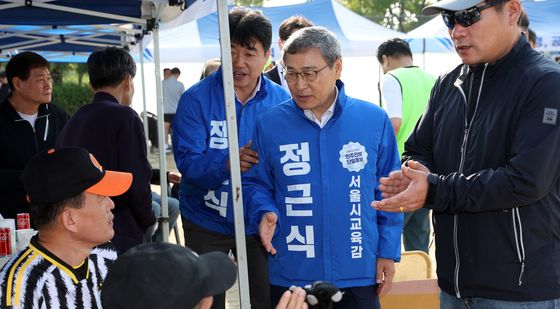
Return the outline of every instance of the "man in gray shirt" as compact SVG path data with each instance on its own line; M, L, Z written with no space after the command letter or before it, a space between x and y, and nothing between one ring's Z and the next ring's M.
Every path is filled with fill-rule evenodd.
M165 143L165 152L171 152L171 148L169 145L169 139L168 137L173 119L177 110L178 102L182 94L185 90L184 84L177 80L181 73L179 69L176 67L171 70L171 74L168 79L163 80L162 84L163 100L164 111Z

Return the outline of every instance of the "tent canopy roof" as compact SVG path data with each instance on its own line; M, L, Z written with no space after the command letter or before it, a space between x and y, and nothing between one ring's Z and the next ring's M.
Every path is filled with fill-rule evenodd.
M6 61L14 53L20 50L31 50L39 52L56 52L58 56L66 54L73 56L65 61L75 61L78 54L87 53L109 46L128 48L136 42L151 26L157 16L160 22L169 22L181 14L183 9L197 0L187 0L183 8L167 6L167 1L161 0L18 0L0 0L0 61Z
M278 58L280 54L278 47L278 28L284 20L294 15L300 15L310 20L316 25L325 27L334 32L341 44L343 56L373 56L379 44L385 40L396 37L404 37L403 33L392 30L372 22L361 16L349 10L335 0L315 0L299 4L274 7L258 7L271 22L273 31L272 46L272 58ZM160 31L160 46L161 58L163 62L203 62L212 58L220 57L217 13L214 13L198 20L170 29ZM144 54L147 60L151 60L149 55L153 54L153 46L146 44L147 48Z

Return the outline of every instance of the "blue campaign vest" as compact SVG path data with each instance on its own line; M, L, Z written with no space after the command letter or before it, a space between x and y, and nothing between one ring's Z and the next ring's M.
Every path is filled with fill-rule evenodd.
M271 283L278 286L305 285L317 280L327 280L340 287L375 285L376 258L381 257L398 260L400 256L400 239L403 218L402 214L392 214L375 211L369 204L375 199L379 199L378 178L400 167L397 145L392 127L384 111L370 103L347 97L342 83L338 80L339 94L333 116L323 129L308 119L294 101L285 102L266 113L258 120L253 143L259 151L259 165L248 177L244 193L249 200L252 215L259 214L251 220L257 223L261 214L259 207L269 208L273 204L279 217L276 235L272 243L279 253L269 261Z
M188 89L181 97L173 125L173 139L175 159L179 170L182 174L182 181L180 187L180 204L181 214L195 224L215 232L234 236L234 225L225 217L232 209L231 187L229 183L229 172L226 167L228 155L228 137L222 80L222 72L220 68L218 71ZM256 96L245 104L236 101L236 109L239 145L242 146L251 140L255 122L257 117L267 110L289 99L289 95L282 88L261 75L261 83L260 88ZM246 223L246 235L256 234L256 227Z

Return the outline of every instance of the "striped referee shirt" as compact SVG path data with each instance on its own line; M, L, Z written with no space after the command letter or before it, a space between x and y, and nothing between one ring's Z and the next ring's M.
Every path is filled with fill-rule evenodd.
M35 235L31 241L29 246L13 257L9 261L2 269L0 273L1 282L0 287L1 308L26 309L93 309L102 308L100 298L101 286L109 267L117 259L117 254L111 242L93 249L90 256L78 267L71 267L39 244Z

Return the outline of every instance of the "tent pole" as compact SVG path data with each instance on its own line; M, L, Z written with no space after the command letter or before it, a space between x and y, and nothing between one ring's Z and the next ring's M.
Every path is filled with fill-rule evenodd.
M139 41L139 55L140 59L141 79L142 88L143 110L143 123L145 135L147 151L148 156L150 152L149 141L149 137L147 111L146 98L145 83L144 62L143 51L144 49L143 44L143 40L142 37Z
M159 27L157 23L153 30L155 75L157 103L157 118L158 142L160 175L161 197L161 217L165 220L159 223L162 225L163 242L168 242L169 233L168 210L168 199L167 176L166 157L164 139L164 116L162 96L162 83L160 71L160 61L159 38Z
M247 309L251 308L250 302L248 278L247 257L245 237L245 230L243 208L243 203L240 168L238 136L233 83L233 75L229 29L228 11L227 0L217 0L217 6L219 26L221 57L224 94L226 110L228 139L228 144L230 163L230 178L234 216L236 249L237 253L238 277L238 282L240 301L240 308Z
M423 70L426 70L426 38L424 38L422 39L423 47L422 53L423 57Z

